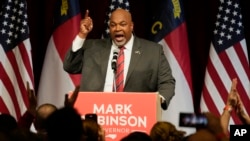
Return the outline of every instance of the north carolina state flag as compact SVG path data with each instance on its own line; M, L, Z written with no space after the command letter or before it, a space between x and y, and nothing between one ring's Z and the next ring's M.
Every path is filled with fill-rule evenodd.
M185 112L185 113L189 112L194 113L193 102L193 95L191 74L190 57L188 43L185 18L184 16L183 1L181 0L172 1L170 0L161 0L158 5L157 9L154 13L152 21L152 25L150 29L150 34L149 39L153 41L157 42L163 45L163 48L172 70L172 73L176 80L175 96L173 97L167 110L163 112L163 120L167 120L174 124L177 128L185 131L189 134L195 132L195 128L189 128L179 127L179 112Z
M63 63L64 57L67 51L71 46L72 41L78 33L80 24L81 16L79 6L79 0L58 0L58 1L54 16L54 25L55 29L50 39L48 44L44 62L40 80L38 92L38 105L46 103L51 103L59 107L63 106L64 102L64 95L70 91L74 90L75 86L79 85L80 75L70 75L64 71L63 67Z

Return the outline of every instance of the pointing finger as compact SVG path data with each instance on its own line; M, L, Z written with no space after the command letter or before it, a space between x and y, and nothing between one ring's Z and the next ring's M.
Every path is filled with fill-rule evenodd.
M86 10L86 12L84 18L87 18L89 15L89 10Z

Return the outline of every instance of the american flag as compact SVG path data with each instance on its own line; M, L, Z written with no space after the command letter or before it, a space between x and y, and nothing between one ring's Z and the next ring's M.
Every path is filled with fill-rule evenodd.
M105 23L105 28L106 28L103 34L104 39L105 38L109 37L109 19L112 12L118 8L121 8L129 11L129 4L128 0L112 0L107 13L106 16L105 21L104 25Z
M162 0L158 2L157 10L154 13L152 21L153 21L152 25L150 29L149 39L153 41L157 42L162 45L165 52L165 55L169 63L172 70L173 76L175 77L176 81L175 96L173 97L167 110L162 112L162 120L168 121L172 123L179 129L186 131L187 135L196 132L195 128L184 128L179 126L179 116L180 112L189 113L194 113L193 100L193 95L191 73L190 58L188 42L186 23L183 5L183 0L178 0L174 2L171 0Z
M226 103L227 97L230 90L231 84L233 78L238 78L238 83L237 88L241 98L245 107L250 107L249 90L249 82L250 78L249 67L249 63L246 42L244 36L244 29L242 21L241 9L238 0L221 0L217 16L217 20L215 24L214 37L212 40L211 44L209 57L205 75L205 80L201 98L201 111L209 111L218 115L221 114ZM230 124L236 124L240 123L238 118L234 114L230 120ZM250 114L250 109L246 108L247 113Z
M1 6L0 17L0 79L1 77L0 85L0 112L10 114L18 120L20 116L24 113L27 108L28 103L28 99L26 91L26 83L29 82L31 88L33 89L33 74L31 54L31 47L29 37L29 29L27 19L27 6L25 0L5 0Z

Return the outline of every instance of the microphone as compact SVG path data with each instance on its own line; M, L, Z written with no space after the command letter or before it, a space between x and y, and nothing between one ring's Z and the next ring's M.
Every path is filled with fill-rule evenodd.
M111 61L111 66L115 73L117 66L116 68L117 62L118 54L120 50L118 49L114 49L113 52L113 59Z

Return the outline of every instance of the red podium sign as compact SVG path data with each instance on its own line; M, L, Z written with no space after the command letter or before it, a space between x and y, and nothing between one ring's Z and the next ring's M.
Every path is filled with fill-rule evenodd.
M96 113L98 116L98 123L104 128L106 135L106 141L117 141L131 132L136 131L143 131L149 133L150 130L155 122L161 120L161 115L160 98L158 93L141 93L119 92L80 92L76 101L75 106L79 113L83 116L88 113Z

